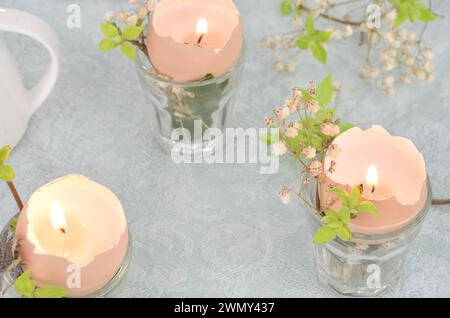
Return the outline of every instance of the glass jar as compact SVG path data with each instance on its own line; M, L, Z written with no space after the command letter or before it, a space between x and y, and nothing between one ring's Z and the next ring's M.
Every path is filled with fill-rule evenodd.
M375 235L368 235L356 233L352 233L352 241L343 241L338 238L324 245L314 245L314 263L320 280L342 295L362 297L370 297L377 296L389 287L395 286L401 275L406 257L431 207L432 195L431 185L428 179L427 184L428 191L425 205L413 221L404 227L391 233ZM317 211L306 205L305 212L312 235L323 225ZM310 199L312 203L316 203L317 193L317 185L312 183L303 192L304 196Z
M128 272L129 265L131 261L132 251L131 236L129 236L128 248L123 262L115 276L110 280L108 284L95 292L89 295L84 296L84 298L101 298L116 297ZM12 286L17 278L22 274L22 270L19 265L12 271L3 273L3 277L0 276L1 283L0 286L0 295L9 298L16 298L21 296L17 294ZM19 215L17 215L9 221L0 234L0 244L5 244L3 246L12 245L6 241L12 242L14 235L12 224L15 223ZM0 267L1 270L5 269Z
M171 152L175 145L181 146L180 155L194 156L214 153L215 145L219 144L216 139L204 140L205 131L209 128L216 128L223 132L229 126L233 116L243 70L246 50L244 45L240 57L233 68L227 73L217 78L207 74L203 80L192 82L176 82L161 76L157 73L146 56L140 51L136 64L138 73L146 102L150 111L150 126L156 139L166 152Z

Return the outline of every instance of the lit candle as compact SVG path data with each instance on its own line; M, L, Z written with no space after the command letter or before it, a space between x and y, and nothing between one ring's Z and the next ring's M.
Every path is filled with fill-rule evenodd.
M186 82L200 80L209 74L220 76L230 70L239 58L243 44L243 31L240 14L232 0L162 0L157 5L150 19L148 26L148 51L151 62L157 71L161 74L179 82Z
M410 140L400 137L390 135L385 129L379 126L374 126L364 131L358 128L351 129L339 136L333 143L342 150L336 159L326 155L324 165L326 172L331 165L331 161L335 161L335 172L327 174L320 192L322 202L326 204L334 201L334 196L326 191L329 186L341 187L347 190L362 185L363 190L362 195L364 199L375 204L379 211L379 216L375 216L365 213L359 215L351 221L351 230L356 233L371 234L383 234L397 230L408 224L414 219L424 206L427 195L427 180L424 159L415 146ZM334 203L331 208L338 209L340 203Z
M128 232L126 220L121 204L115 195L109 190L85 177L77 175L70 175L52 182L37 190L31 197L28 203L19 216L16 233L20 242L19 251L25 270L31 270L31 277L37 281L39 285L54 285L67 288L69 297L86 296L102 288L115 276L124 260L128 245ZM67 281L74 277L72 283ZM77 280L80 284L76 285Z

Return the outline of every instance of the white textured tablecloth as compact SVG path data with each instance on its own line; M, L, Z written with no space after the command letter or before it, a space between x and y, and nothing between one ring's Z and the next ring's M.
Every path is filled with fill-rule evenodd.
M295 185L296 164L286 157L278 174L271 176L260 175L257 165L175 165L152 138L148 124L148 113L142 96L134 66L118 53L103 54L96 49L101 36L97 26L107 10L120 8L127 1L83 0L0 0L0 6L26 10L43 18L56 28L61 40L62 64L58 83L50 97L32 119L27 134L14 152L10 161L16 168L17 178L16 185L24 198L28 198L34 189L57 177L74 172L86 175L112 189L121 200L126 211L133 240L133 259L128 278L119 296L144 297L327 297L337 295L317 280L313 265L311 239L298 204L283 206L276 196L282 185ZM307 54L298 55L297 71L291 75L276 72L271 66L275 56L269 51L259 48L260 37L289 29L290 23L278 14L279 0L236 0L245 24L248 48L248 58L234 127L264 127L263 118L289 94L292 86L306 84L309 79L321 79L331 70L344 87L336 105L341 115L365 128L376 122L394 133L413 139L426 158L435 196L450 196L450 37L450 1L436 1L435 9L448 17L429 27L427 41L435 50L436 81L431 85L420 83L400 90L395 98L388 97L358 79L358 72L365 54L348 40L331 46L328 66L322 67ZM401 285L383 295L392 297L450 296L450 207L433 207L418 240L408 257ZM6 35L27 81L31 85L41 76L48 60L44 50L26 38ZM4 224L17 211L5 185L0 187L0 225ZM82 29L66 28L66 6L77 2L82 8Z

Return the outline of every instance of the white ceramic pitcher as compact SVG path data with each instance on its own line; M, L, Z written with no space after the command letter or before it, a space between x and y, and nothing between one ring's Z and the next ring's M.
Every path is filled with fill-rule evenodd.
M26 12L13 9L6 9L0 8L0 147L4 145L16 146L25 133L30 119L34 112L38 109L48 96L52 90L57 78L59 66L59 42L55 31L45 22L37 17ZM16 63L2 38L2 31L6 31L18 33L28 36L38 41L47 49L50 54L51 60L50 65L43 77L35 87L29 90L24 87L21 77L16 66Z

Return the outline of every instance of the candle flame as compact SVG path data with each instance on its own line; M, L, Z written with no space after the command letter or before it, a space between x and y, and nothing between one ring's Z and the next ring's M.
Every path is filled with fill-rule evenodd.
M206 19L202 17L202 18L199 19L197 23L196 33L200 36L206 34L208 31L208 23Z
M366 183L371 186L374 191L375 186L377 186L379 182L378 173L376 168L374 165L370 165L367 171L366 178Z
M51 211L51 218L52 226L53 226L55 230L62 232L64 235L66 232L67 222L64 214L64 210L60 204L56 202L52 204Z

